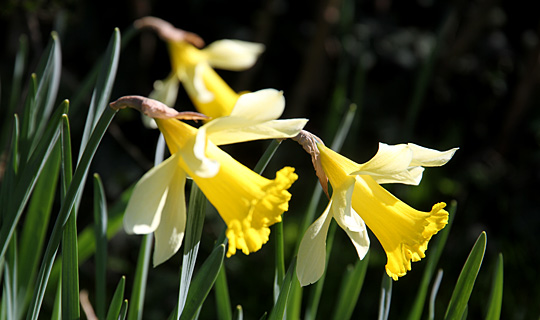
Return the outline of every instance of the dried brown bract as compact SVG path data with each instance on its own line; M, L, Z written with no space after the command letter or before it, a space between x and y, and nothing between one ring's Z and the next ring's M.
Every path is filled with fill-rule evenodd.
M148 16L149 17L144 17L135 21L134 25L137 29L141 29L148 28L154 30L164 41L171 42L176 42L185 41L190 43L199 48L203 47L205 44L204 40L199 36L197 34L180 29L176 28L170 23L166 21L156 17Z
M187 111L185 112L179 112L156 100L141 96L132 96L124 96L109 104L112 109L122 109L127 107L135 109L149 117L159 119L169 119L173 118L181 120L209 120L210 118L205 115L200 113Z
M321 143L324 145L323 141L315 135L307 131L302 130L299 134L291 139L299 143L304 149L307 153L311 155L312 162L317 176L325 194L329 197L328 190L328 179L322 167L320 159L320 153L317 147L317 143Z

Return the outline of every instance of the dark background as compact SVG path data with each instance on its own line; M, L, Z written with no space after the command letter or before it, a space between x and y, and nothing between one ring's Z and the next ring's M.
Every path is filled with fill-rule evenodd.
M439 265L444 271L436 313L442 317L461 267L480 232L487 231L487 251L468 309L471 320L484 317L495 260L501 251L504 257L505 284L502 319L537 319L540 313L540 284L538 279L540 216L536 201L539 195L540 121L538 86L540 55L540 12L520 1L400 1L382 0L368 1L336 0L304 1L146 1L25 1L3 0L0 5L1 93L8 93L19 36L27 35L30 49L28 75L32 72L54 29L59 33L62 46L63 70L59 99L71 98L106 47L115 26L125 35L135 19L148 15L160 17L183 29L199 34L207 43L226 38L265 43L267 49L253 68L243 72L218 71L236 91L272 88L283 90L288 103L283 117L309 117L306 129L318 135L329 145L349 103L358 105L354 123L341 153L360 163L374 156L379 141L391 144L411 142L440 150L461 147L447 166L426 170L421 186L388 186L391 191L417 209L428 210L434 202L456 200L459 207ZM135 112L119 112L95 158L93 170L102 176L110 203L152 166L157 132L144 128ZM165 78L171 70L166 45L151 32L136 33L122 51L112 99L129 94L148 95L154 80ZM248 257L238 254L226 261L232 304L242 304L247 319L258 318L271 307L273 250L271 241L259 252ZM270 177L285 164L295 166L300 177L290 190L294 196L284 217L286 247L289 254L296 240L298 226L316 183L309 157L291 141L284 142L264 175ZM150 272L144 318L165 318L176 304L180 258L179 254ZM320 320L330 316L344 266L355 262L355 252L344 232L338 230L320 308ZM380 283L386 257L373 236L370 265L354 317L371 319L377 316ZM121 274L133 275L140 237L125 235L122 231L110 241L110 285L112 291ZM394 283L390 319L400 319L409 309L425 264L417 262L407 276ZM268 142L254 142L226 148L237 158L252 168ZM204 258L223 226L219 217L209 209L200 255ZM92 290L92 260L81 267L81 288ZM176 108L191 111L193 106L181 88ZM71 115L75 136L84 123L85 112ZM213 298L211 294L200 318L213 318ZM91 211L84 215L84 206L78 222L81 228L91 221ZM10 116L0 107L0 116ZM4 104L8 94L1 95Z

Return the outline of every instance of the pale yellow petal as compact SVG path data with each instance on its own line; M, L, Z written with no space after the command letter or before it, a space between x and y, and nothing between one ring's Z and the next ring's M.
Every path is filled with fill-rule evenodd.
M206 149L207 141L205 129L200 129L194 137L189 138L184 147L179 151L185 163L189 168L190 171L201 178L210 178L215 176L218 172L220 168L220 164L217 160L208 158L206 155Z
M274 89L264 89L257 91L244 94L239 97L229 117L238 117L240 118L258 121L265 121L278 119L284 111L285 105L285 99L282 92Z
M180 78L185 89L190 97L195 100L199 103L208 103L214 100L214 95L206 88L203 76L203 72L205 72L205 63L201 63L193 66L186 66L185 71Z
M223 145L256 140L269 139L282 139L294 137L304 128L308 120L306 119L286 119L282 120L274 120L265 122L251 126L243 126L239 125L235 127L224 128L215 131L216 127L208 127L207 137L216 145ZM242 121L235 118L228 118L233 120Z
M177 168L178 160L178 156L173 155L159 165L153 168L144 175L136 184L125 211L123 223L127 233L143 234L147 234L155 231L159 224L161 219L163 208L164 208L172 178L172 174Z
M259 56L264 50L264 45L259 43L255 43L237 40L224 39L226 40L219 40L212 43L201 51L206 55L206 59L211 66L216 68L234 71L239 71L247 69L253 66Z
M157 100L161 102L170 107L174 107L176 101L179 88L179 81L175 73L173 71L167 78L163 80L159 80L155 81L153 86L154 88L148 97L152 99Z
M411 162L410 166L417 166L432 167L441 166L445 164L452 158L455 153L459 148L455 148L445 151L440 151L423 147L409 142L408 147L413 151L413 158Z
M331 200L323 213L306 231L300 243L298 251L296 271L297 277L301 286L306 286L319 280L324 273L326 262L326 242L327 234L332 218L330 211L332 204Z
M154 267L164 262L174 255L180 249L183 239L185 230L186 216L185 192L184 187L185 187L186 175L184 171L178 168L173 174L166 202L162 212L160 224L154 233L155 243L153 257L153 263Z

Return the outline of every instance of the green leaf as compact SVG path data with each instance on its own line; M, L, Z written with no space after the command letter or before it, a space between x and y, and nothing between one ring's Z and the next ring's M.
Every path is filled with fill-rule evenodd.
M433 284L431 293L429 301L429 314L428 318L429 320L433 320L435 317L435 304L436 298L443 275L443 270L441 269L440 268Z
M216 300L216 306L217 316L219 320L231 320L233 317L231 309L231 304L230 300L225 269L225 265L222 264L215 283L214 288Z
M110 100L110 96L114 82L118 65L120 50L120 31L116 27L110 40L104 56L106 56L101 66L101 70L98 76L89 108L80 148L79 160L91 134L94 129L99 117L107 107Z
M238 320L243 320L243 310L241 305L237 305L235 309L235 311L233 315L233 319Z
M64 102L51 118L48 125L47 129L41 138L37 148L33 153L27 165L19 173L20 177L17 181L12 195L7 200L7 207L4 203L1 210L5 210L3 215L3 222L0 231L0 260L4 255L13 234L15 227L18 223L32 191L51 153L54 148L59 136L59 129L61 121L61 116L64 112L65 107L68 102ZM6 192L4 187L1 192Z
M186 216L187 218L184 245L184 251L182 263L178 303L178 309L180 314L182 314L186 300L189 294L188 292L191 287L191 280L198 252L205 215L205 211L207 200L203 193L195 183L191 183L191 188L189 204ZM181 315L177 315L178 320Z
M62 286L61 284L61 280L59 280L58 283L54 302L53 309L51 317L52 320L62 320L61 309L61 300L62 302L61 295L61 291Z
M138 320L142 319L144 303L144 299L146 291L146 282L148 275L148 270L150 263L150 255L152 243L152 234L144 235L142 240L138 258L134 281L130 301L128 312L128 320Z
M107 254L107 208L104 187L98 174L94 174L94 229L96 249L95 260L96 278L95 282L96 288L95 302L96 310L96 315L99 319L103 319L105 315L106 287L106 276Z
M50 237L42 262L40 269L36 287L30 307L30 311L27 316L27 319L37 319L51 270L61 238L61 232L75 204L76 200L83 189L84 185L84 179L86 176L91 162L101 140L116 112L110 109L106 109L91 136L87 146L75 171L72 182L68 188L64 202L61 207Z
M503 270L504 266L503 257L502 253L499 253L495 268L490 295L489 301L487 307L487 314L485 319L490 320L495 320L500 319L500 315L502 306L503 290L503 282L504 274Z
M458 319L462 319L463 316L467 307L468 302L474 286L475 281L481 266L483 259L487 240L486 233L482 232L478 238L466 261L458 279L448 306L446 311L445 318L451 320Z
M25 214L25 220L22 228L20 240L20 247L19 279L20 297L26 301L30 300L33 289L38 266L39 260L43 251L45 237L49 223L59 174L61 154L60 144L57 144L46 163L33 191L30 202Z
M62 235L62 319L76 319L80 318L79 287L79 282L77 248L77 233L76 216L72 211L64 227ZM63 178L62 185L62 196L64 197L66 191L72 180L72 167L70 131L68 118L65 114L62 118L63 122L62 131L62 174Z
M113 296L107 313L106 320L113 320L118 319L122 308L123 307L125 283L125 276L122 276L117 286Z
M195 319L207 296L212 287L213 286L223 262L225 251L225 244L221 244L214 248L212 252L202 265L193 280L189 289L185 305L180 317L183 320L188 320Z
M378 320L386 320L388 319L391 302L392 290L392 279L384 271L381 286L381 293L379 307L379 311Z
M338 294L336 306L334 310L333 319L339 320L350 319L356 305L364 281L367 268L369 261L369 251L363 260L358 260L353 268L349 268L342 280L340 292Z
M267 319L272 320L284 319L284 316L291 287L293 281L295 281L295 277L296 263L296 257L292 259L285 277L279 291L280 292L277 300Z
M448 237L455 215L457 208L457 201L452 201L448 209L449 215L449 221L445 228L440 233L430 244L427 253L425 268L422 279L420 283L416 297L408 316L408 320L420 320L422 315L429 286Z
M19 310L17 303L17 242L15 236L14 239L9 246L7 252L3 270L4 274L3 285L4 288L3 293L3 298L4 298L3 302L7 318L8 319L16 319L18 314Z

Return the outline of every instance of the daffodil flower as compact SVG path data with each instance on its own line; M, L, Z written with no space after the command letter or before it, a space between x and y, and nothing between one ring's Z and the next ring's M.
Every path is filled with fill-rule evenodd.
M400 183L416 185L420 182L424 167L442 166L452 158L457 148L442 152L412 144L388 145L381 143L377 154L366 163L358 164L318 143L318 147L321 165L333 188L333 193L327 207L323 213L307 230L299 247L297 265L297 274L300 284L304 286L315 282L324 274L326 254L326 236L332 217L350 238L360 259L364 259L370 244L366 226L372 231L380 242L387 255L387 263L385 267L387 274L395 280L404 275L411 269L411 263L425 257L425 251L431 237L443 228L448 223L448 212L444 210L445 203L436 203L428 213L414 209L398 199L379 185L385 183Z
M205 42L196 35L176 28L166 21L153 17L146 17L136 21L135 25L139 28L152 28L167 42L171 58L172 72L165 80L155 81L154 90L150 95L151 98L158 100L170 106L176 101L179 80L183 85L186 91L195 105L198 111L212 118L226 116L230 114L239 96L216 72L213 68L235 71L246 70L254 65L258 57L264 50L264 44L228 39L216 41L201 49Z
M262 177L238 162L216 145L266 138L288 138L298 133L306 123L307 119L274 120L281 115L284 102L283 94L275 90L269 90L244 95L239 99L233 115L213 126L211 120L199 130L177 119L204 119L204 116L193 113L180 113L155 100L134 96L121 98L110 105L114 108L132 107L155 119L160 130L164 136L171 154L169 158L145 174L136 185L127 206L124 218L124 228L128 233L141 234L155 233L155 245L153 263L157 265L169 259L180 248L184 236L186 217L184 190L186 178L191 177L219 213L227 225L226 234L229 240L228 257L241 250L245 255L258 250L268 241L271 225L282 220L281 216L288 208L288 202L291 196L287 190L297 178L293 168L285 167L276 173L276 178L272 180ZM247 126L243 135L238 118L244 118ZM262 117L254 116L256 108L261 108ZM285 129L283 123L291 125L292 129ZM221 137L217 142L213 142L212 137ZM230 126L226 125L225 121L231 121ZM257 127L262 131L256 133ZM278 110L272 113L267 110ZM198 134L202 130L205 134Z

